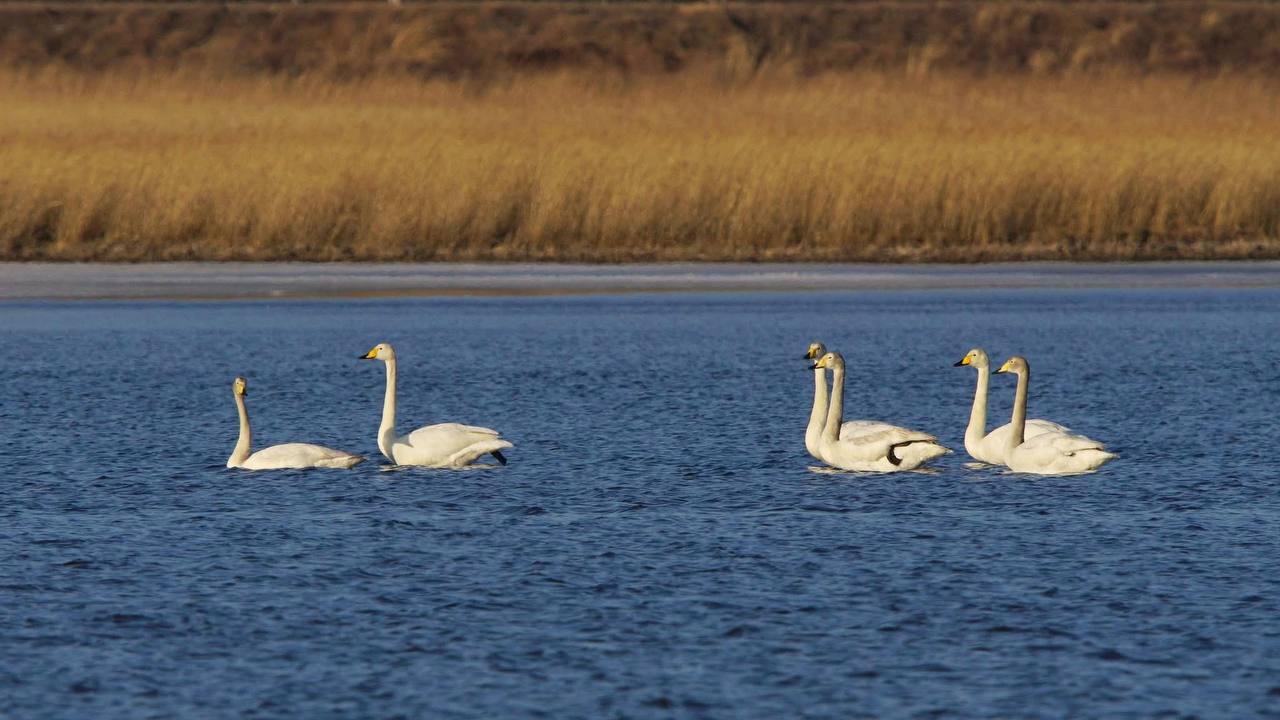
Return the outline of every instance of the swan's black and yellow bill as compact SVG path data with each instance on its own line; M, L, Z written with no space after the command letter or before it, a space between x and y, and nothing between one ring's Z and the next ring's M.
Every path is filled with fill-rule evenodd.
M375 347L362 356L358 356L357 360L358 359L375 359L377 354L377 348Z
M822 368L823 369L834 369L837 362L838 355L834 353L826 353L813 364L809 366L809 369L814 370Z
M953 364L954 367L958 367L967 366L971 364L970 358L967 356L959 361L958 361Z

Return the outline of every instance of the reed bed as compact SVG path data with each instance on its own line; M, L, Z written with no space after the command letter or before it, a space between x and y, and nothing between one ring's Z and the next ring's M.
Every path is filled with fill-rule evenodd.
M634 78L583 72L530 75L481 85L396 78L343 82L322 78L190 78L177 73L93 75L45 68L0 77L0 258L63 260L773 260L940 261L1280 257L1280 81L1265 78L1107 75L1047 77L844 72L807 78L765 72L730 81L717 71Z

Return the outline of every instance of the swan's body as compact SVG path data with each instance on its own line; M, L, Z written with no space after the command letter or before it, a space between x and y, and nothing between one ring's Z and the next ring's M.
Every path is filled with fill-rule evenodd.
M337 468L350 468L363 461L365 457L318 445L302 443L288 443L269 447L252 454L238 464L233 464L230 459L227 466L251 470L272 469Z
M247 383L244 378L237 378L233 383L233 391L236 401L240 423L240 434L236 445L226 467L255 470L272 469L335 468L349 468L365 460L362 456L318 445L302 443L290 443L272 446L251 454L252 435L244 397L247 391Z
M1012 423L1005 423L975 442L971 442L967 432L964 446L969 455L979 461L992 465L1007 465L1006 453L1009 446L1009 441L1014 429ZM1025 422L1024 439L1030 439L1046 433L1071 434L1070 428L1046 420L1032 419ZM976 465L972 467L982 468Z
M499 451L512 447L511 443L500 438L498 432L488 428L449 423L443 423L421 427L403 436L396 436L393 429L390 433L379 432L379 448L388 459L399 465L416 465L438 467L462 467L470 464L486 454L492 454L501 462L506 461Z
M977 383L970 417L964 438L964 445L967 453L976 460L993 465L1005 465L1005 455L1013 428L1012 422L1001 426L989 433L985 432L990 374L990 365L988 355L981 348L973 348L955 366L972 366L978 371ZM1047 420L1031 419L1026 421L1024 434L1027 439L1046 432L1070 433L1070 429Z
M951 451L938 444L935 437L929 434L877 421L861 420L842 422L843 407L844 361L838 353L827 353L816 363L815 368L832 370L833 375L831 395L826 420L818 442L818 458L834 467L852 471L889 472L915 469L927 462Z
M1015 472L1049 475L1058 475L1088 472L1115 458L1114 454L1107 452L1103 443L1072 432L1046 432L1024 439L1025 420L1029 378L1029 366L1025 359L1015 356L1005 363L997 373L1015 372L1018 380L1010 433L1005 439L1005 464Z
M395 464L450 468L465 467L486 454L491 454L502 464L507 463L500 450L513 447L512 443L499 437L499 433L492 429L452 423L446 423L424 426L404 435L398 435L395 430L396 416L396 360L393 348L384 342L370 350L362 359L378 359L384 361L387 371L387 378L382 419L378 434L378 446L382 453Z

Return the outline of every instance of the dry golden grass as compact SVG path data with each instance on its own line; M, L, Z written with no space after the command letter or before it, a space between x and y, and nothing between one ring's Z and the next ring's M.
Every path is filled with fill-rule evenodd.
M913 77L901 74L848 74L804 80L782 74L729 83L716 72L624 80L579 73L533 76L485 87L384 78L360 84L271 78L200 81L163 73L130 79L48 71L0 76L0 255L6 259L112 260L207 259L551 259L577 261L701 259L980 260L1042 258L1280 257L1280 81L1242 78L1132 77Z

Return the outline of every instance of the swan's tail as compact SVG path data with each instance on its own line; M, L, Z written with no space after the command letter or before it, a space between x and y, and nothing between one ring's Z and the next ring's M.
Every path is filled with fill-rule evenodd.
M952 451L934 442L913 440L895 444L890 447L888 458L891 463L902 469L913 469L929 461L952 452Z
M1109 462L1117 457L1115 454L1100 448L1088 448L1074 452L1072 455L1087 460L1088 466L1090 470L1095 469Z
M365 456L359 455L347 455L338 457L330 458L317 462L315 466L320 467L348 469L353 467L359 464L365 460Z
M501 464L506 465L506 457L500 454L501 450L514 447L511 442L498 438L494 438L477 442L459 451L450 457L444 465L448 466L459 467L467 465L486 454L492 454Z

